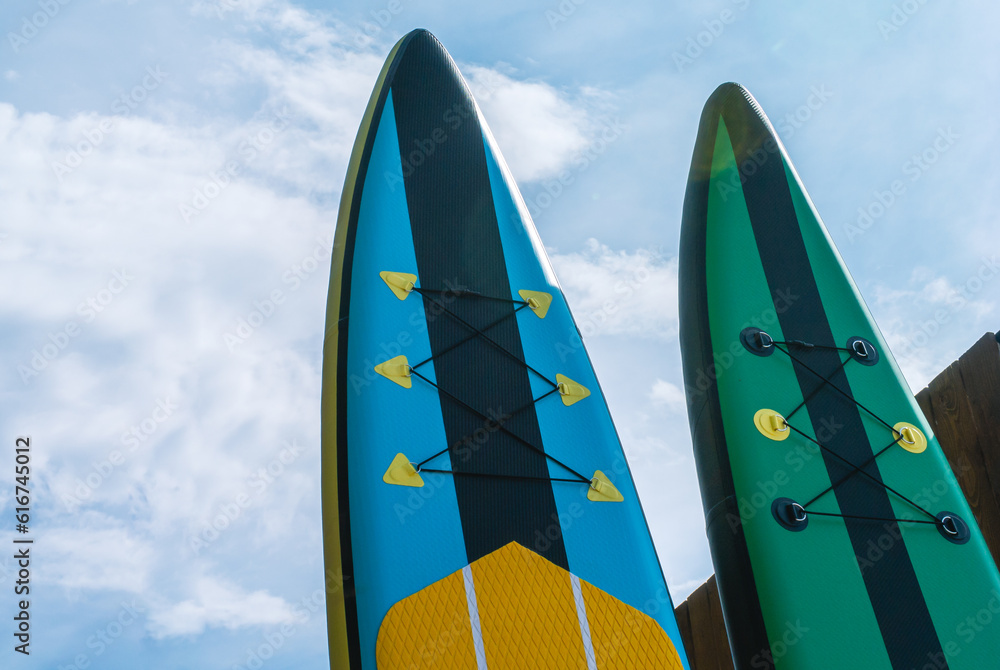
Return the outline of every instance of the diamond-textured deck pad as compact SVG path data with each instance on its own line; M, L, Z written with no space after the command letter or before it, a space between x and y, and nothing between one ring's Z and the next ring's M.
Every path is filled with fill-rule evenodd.
M513 542L394 605L383 620L377 640L378 670L414 669L497 670L511 669L566 670L628 668L681 670L683 664L667 635L653 619L518 544ZM574 594L574 580L579 586Z
M477 665L463 576L460 570L431 585L414 595L401 601L392 607L382 624L377 641L377 668L397 668L409 670L439 668L447 668L476 670Z
M683 666L678 654L669 638L653 619L592 585L582 582L583 597L586 603L591 635L598 667L619 670L645 670L651 668L677 670L682 670Z

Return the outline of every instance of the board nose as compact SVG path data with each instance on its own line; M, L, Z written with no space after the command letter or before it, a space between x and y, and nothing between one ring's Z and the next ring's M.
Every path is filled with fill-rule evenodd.
M754 120L759 121L766 127L762 129L767 135L774 135L774 130L759 104L750 92L741 84L733 82L726 82L717 87L706 103L703 113L702 122L708 117L723 117L727 124L741 121L745 117L747 121Z
M411 31L403 38L406 42L408 46L412 46L418 48L430 48L439 50L444 56L450 58L440 42L429 30L422 28L418 28Z
M438 39L428 29L418 28L408 33L400 40L401 44L395 60L401 65L409 61L418 60L420 64L419 68L402 68L403 71L412 70L430 72L448 72L458 75L458 68L450 55ZM396 77L400 76L400 69L396 68Z
M728 82L718 86L706 103L701 118L694 154L693 168L697 168L699 177L708 178L716 145L715 131L721 123L734 140L732 148L736 156L753 156L763 150L767 155L780 153L780 142L772 125L756 100L748 90L738 83ZM754 168L748 166L751 174ZM759 155L759 160L763 160L763 155Z
M712 181L725 200L730 194L738 194L748 182L760 178L765 173L771 173L771 166L786 162L785 152L774 128L755 99L746 88L737 83L728 82L718 86L705 104L693 153L688 185L688 197L695 201L700 199L697 194L707 189ZM686 221L704 223L705 217L687 216ZM727 179L717 179L721 173L727 173Z

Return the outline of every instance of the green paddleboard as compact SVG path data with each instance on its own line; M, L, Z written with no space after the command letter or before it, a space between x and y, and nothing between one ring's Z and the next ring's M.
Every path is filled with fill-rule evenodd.
M983 670L1000 664L1000 577L953 473L776 134L755 100L740 85L724 84L710 97L701 120L684 204L680 265L681 341L690 420L711 548L736 667L821 670L826 668Z

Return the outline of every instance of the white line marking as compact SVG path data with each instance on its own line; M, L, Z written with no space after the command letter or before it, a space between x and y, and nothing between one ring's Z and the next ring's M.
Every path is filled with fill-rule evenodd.
M587 661L587 666L588 670L597 670L597 666L594 649L581 586L579 578L575 575L571 573L570 575L579 623Z
M470 618L476 656L478 670L487 670L487 665L482 635L476 595L472 572L471 565L467 565L462 569L468 609Z

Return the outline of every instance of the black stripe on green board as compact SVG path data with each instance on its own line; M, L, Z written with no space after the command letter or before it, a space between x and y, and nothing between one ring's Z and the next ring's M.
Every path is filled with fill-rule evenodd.
M771 296L781 293L799 296L792 304L775 305L784 338L801 340L825 347L838 347L825 311L798 222L782 158L777 150L768 151L766 145L775 141L757 109L739 88L729 94L722 110L743 181L743 193ZM911 670L944 655L905 543L900 540L887 549L880 561L866 563L861 572L890 660L895 670ZM863 464L874 455L857 405L826 385L813 395L822 381L800 365L793 365L815 434L829 434L824 444L850 462ZM833 488L842 514L891 518L895 516L886 489L861 476L847 477L852 471L844 462L824 451L823 456L831 481L841 482ZM803 361L848 394L851 387L837 350L816 348L803 355ZM887 531L883 524L860 519L843 519L856 556L862 556L871 543L878 545ZM874 461L865 470L881 482L881 475ZM818 526L808 532L823 532ZM898 536L898 527L889 529Z
M471 289L489 297L512 298L490 184L482 132L473 101L449 55L429 32L416 32L400 61L392 87L402 167L420 286L431 290ZM446 352L433 361L437 384L484 414L504 421L505 428L541 447L542 443L527 370L478 337L448 352L449 346L470 334L468 329L433 305L431 296L424 297L431 353ZM454 481L469 562L514 541L569 569L551 482L457 476ZM456 472L496 473L543 478L550 476L546 459L442 394L440 400L452 468ZM446 295L434 296L464 320L479 327L513 313L512 303ZM489 337L523 360L524 355L516 318L512 316L491 329ZM504 420L505 413L527 405L528 409ZM481 439L461 443L470 434Z
M361 669L362 665L351 533L348 463L347 400L349 396L348 375L348 336L353 260L358 218L372 150L389 90L388 85L410 38L408 36L401 45L393 62L390 66L376 102L354 182L343 255L338 329L336 418L338 501L342 579L346 616L349 661L351 669Z
M757 660L756 668L774 668L754 576L738 507L719 400L709 323L706 266L707 207L711 173L711 163L718 126L718 108L714 102L721 93L721 87L708 102L700 124L685 197L680 245L679 292L680 338L689 417L706 519L706 527L730 644L734 659L744 659L737 667L748 667L752 660Z

